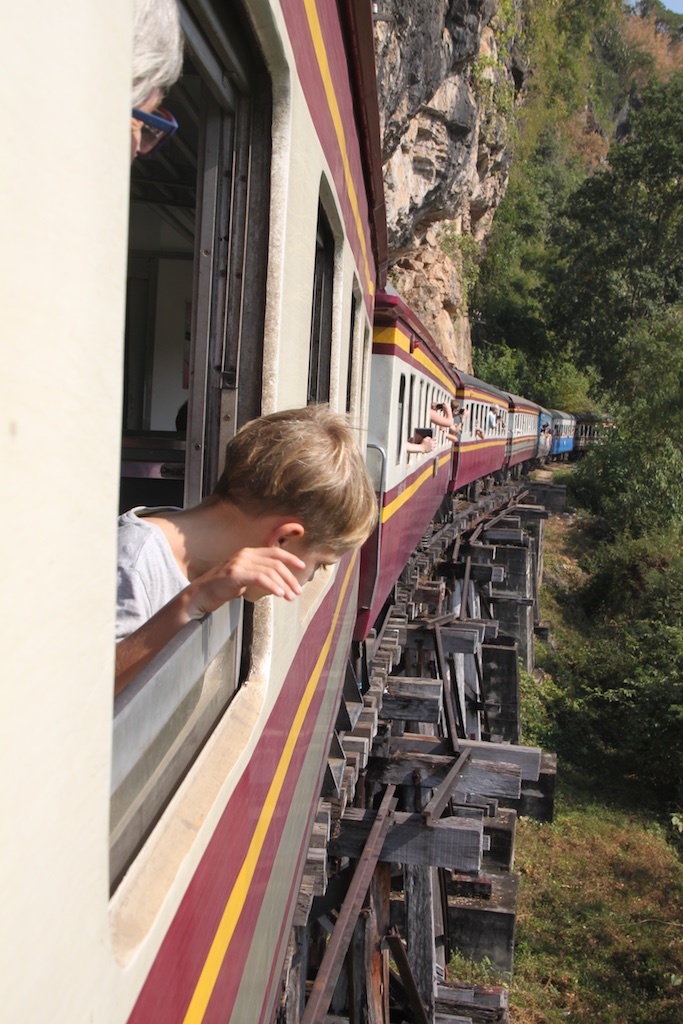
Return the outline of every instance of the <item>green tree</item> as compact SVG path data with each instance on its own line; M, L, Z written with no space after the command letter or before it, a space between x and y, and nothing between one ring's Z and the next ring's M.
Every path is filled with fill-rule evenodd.
M683 72L663 84L654 83L644 92L640 108L633 113L628 139L610 148L610 168L587 179L570 200L554 240L562 253L552 319L556 333L576 344L582 354L601 369L608 383L615 383L619 365L617 347L633 322L659 319L670 305L683 301Z

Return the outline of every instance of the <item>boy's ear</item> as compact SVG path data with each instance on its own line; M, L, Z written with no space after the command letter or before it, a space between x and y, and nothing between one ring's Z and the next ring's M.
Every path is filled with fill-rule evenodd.
M271 544L281 546L286 545L287 541L297 539L303 536L305 532L303 524L295 519L288 521L284 521L276 526L273 530L271 536Z

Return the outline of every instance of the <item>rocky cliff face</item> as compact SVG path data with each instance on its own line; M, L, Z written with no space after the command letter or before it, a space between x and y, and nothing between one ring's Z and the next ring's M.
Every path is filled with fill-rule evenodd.
M450 361L465 370L471 370L471 350L467 309L467 289L477 258L507 184L510 160L511 115L524 81L524 70L515 52L512 0L382 0L375 4L375 30L390 256L390 280L405 300L418 313Z

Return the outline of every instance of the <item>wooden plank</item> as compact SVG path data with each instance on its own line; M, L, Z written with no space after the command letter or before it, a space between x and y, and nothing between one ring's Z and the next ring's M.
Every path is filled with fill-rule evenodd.
M421 786L428 789L433 789L441 785L455 762L453 756L440 755L432 756L407 752L395 754L388 758L373 757L368 768L367 777L370 781L398 785L407 785L416 784L418 779Z
M469 794L474 794L502 799L518 799L511 794L516 793L521 796L521 779L519 767L515 764L503 762L485 761L470 761L466 769L456 782L454 798L462 803Z
M434 624L435 646L437 657L438 670L443 683L443 694L446 713L446 720L448 735L452 748L455 752L459 752L459 737L464 736L465 732L459 701L453 699L453 680L447 666L442 640L441 628L439 624Z
M432 873L430 868L418 867L406 865L404 869L404 893L406 917L406 936L408 956L417 988L426 1011L427 1019L432 1021L434 1013L435 965L435 933L433 903Z
M480 629L470 627L464 624L458 625L441 626L441 632L442 642L445 654L464 653L473 653L483 638ZM407 628L406 647L410 648L421 644L428 650L434 650L434 632L433 627L420 624L410 624Z
M483 535L485 539L488 543L503 544L509 544L527 546L529 539L521 529L510 529L494 527L490 529L485 529Z
M383 694L379 718L421 722L438 723L443 707L443 686L441 681L414 677L389 677L387 685L390 692Z
M434 822L439 819L446 805L450 799L456 785L460 780L467 768L470 757L470 751L463 751L454 762L446 777L433 795L427 806L423 810L423 815L425 822L428 826L433 827Z
M416 813L396 813L387 834L379 857L380 861L415 865L445 867L461 872L471 872L480 870L483 839L483 821L457 817L444 818L435 822L433 827L427 828L421 815ZM348 808L341 822L339 834L331 840L328 849L330 856L358 858L374 821L375 811Z
M526 781L539 781L543 754L540 748L511 744L459 739L460 751L470 750L472 762L497 762L518 766L520 774L520 779ZM434 760L434 778L442 772L449 753L447 744L440 738L421 735L414 733L405 733L401 736L392 737L390 743L390 760L396 759L399 764L402 757L428 758L424 766L432 759L441 758L445 761ZM415 759L414 768L419 770L421 762Z

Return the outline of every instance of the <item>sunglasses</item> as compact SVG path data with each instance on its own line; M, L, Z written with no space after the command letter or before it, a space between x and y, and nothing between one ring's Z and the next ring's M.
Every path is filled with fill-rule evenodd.
M169 111L159 106L154 113L149 113L136 108L132 109L132 117L142 123L141 137L138 155L144 158L148 158L155 154L174 134L179 126L175 118Z

